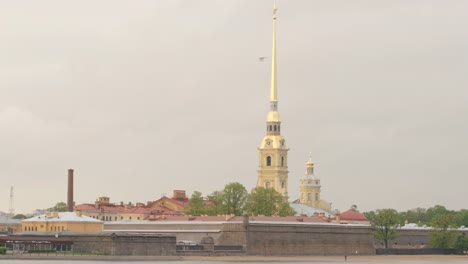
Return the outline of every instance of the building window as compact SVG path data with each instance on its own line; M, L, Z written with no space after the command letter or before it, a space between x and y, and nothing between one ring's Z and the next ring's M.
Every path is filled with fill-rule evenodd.
M271 166L271 158L272 157L268 156L266 158L266 166Z
M315 200L318 201L319 199L319 194L317 193L315 193Z
M284 166L284 158L282 155L281 160L281 166Z
M140 217L137 217L137 220L140 220Z
M278 130L277 129L277 126L275 124L274 126L274 131Z
M269 126L269 131L272 131L272 125Z
M266 188L270 188L270 183L268 182L266 182L265 185Z
M308 193L308 201L311 201L312 199L312 193Z
M115 221L117 221L117 215L115 218Z
M130 215L129 220L132 220L132 217Z
M285 182L283 180L281 183L281 186L284 190L285 186Z
M121 220L123 220L123 216L121 216Z

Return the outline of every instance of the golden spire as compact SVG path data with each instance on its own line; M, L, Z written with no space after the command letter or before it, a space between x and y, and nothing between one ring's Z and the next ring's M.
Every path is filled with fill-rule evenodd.
M276 5L276 0L273 5L273 27L272 48L272 61L271 82L271 93L270 97L271 107L271 111L277 111L277 104L276 106L277 98L277 83L276 56L276 14L277 10Z
M312 154L310 151L309 155L309 159L307 163L306 162L307 166L308 167L313 167L314 165L313 161L312 160Z

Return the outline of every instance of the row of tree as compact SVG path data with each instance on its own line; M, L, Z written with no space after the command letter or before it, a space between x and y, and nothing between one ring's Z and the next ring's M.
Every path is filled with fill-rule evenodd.
M388 241L395 239L399 236L398 231L398 227L403 225L408 222L416 223L421 226L426 225L432 227L432 231L430 232L431 246L435 248L455 248L458 253L462 253L468 250L468 238L463 233L455 231L457 227L464 226L468 226L468 210L464 210L456 211L448 210L443 206L438 205L428 209L420 208L403 212L398 212L393 209L379 209L375 211L363 213L371 222L374 226L374 238L384 241L385 248L388 248Z
M428 226L432 226L433 222L438 218L448 216L449 221L450 221L449 225L453 227L458 227L463 226L468 227L468 210L464 209L458 211L452 210L448 210L446 207L439 205L425 209L427 208L417 208L405 211L397 212L398 224L403 225L407 222L410 223L415 223L421 226L425 225ZM364 214L368 219L372 221L376 215L376 211L371 211L369 212L365 212Z
M286 199L278 192L271 188L258 187L254 189L249 193L242 184L236 182L225 185L224 190L215 191L209 195L203 197L201 192L195 191L189 200L187 207L187 214L196 216L199 215L213 215L232 214L238 216L242 215L244 213L251 215L262 215L269 216L276 215L283 216L294 215L295 211L290 206Z

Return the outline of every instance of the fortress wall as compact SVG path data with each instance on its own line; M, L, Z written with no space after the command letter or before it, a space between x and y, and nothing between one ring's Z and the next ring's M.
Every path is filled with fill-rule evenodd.
M86 253L93 253L107 255L145 256L150 255L154 256L163 255L174 255L176 242L174 236L146 234L118 234L100 234L87 234L61 235L66 238L73 241L73 251L78 254L81 252Z
M357 254L362 255L374 255L375 251L373 243L372 230L371 226L351 226L329 225L308 225L286 224L251 224L248 225L246 235L246 250L248 255L353 255Z
M219 244L218 240L221 235L221 230L223 226L223 223L193 223L189 222L171 223L157 222L153 222L141 224L131 223L133 224L120 223L104 224L104 232L122 231L127 232L150 233L172 235L176 237L176 241L193 241L200 243L203 238L209 236L213 238L215 244Z

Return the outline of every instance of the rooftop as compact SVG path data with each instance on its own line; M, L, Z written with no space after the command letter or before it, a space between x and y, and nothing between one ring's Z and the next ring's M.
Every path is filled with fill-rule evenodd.
M52 214L44 214L27 219L26 219L21 222L87 222L102 223L102 221L86 216L82 215L78 216L76 212L58 212L58 216L54 216L53 212Z

